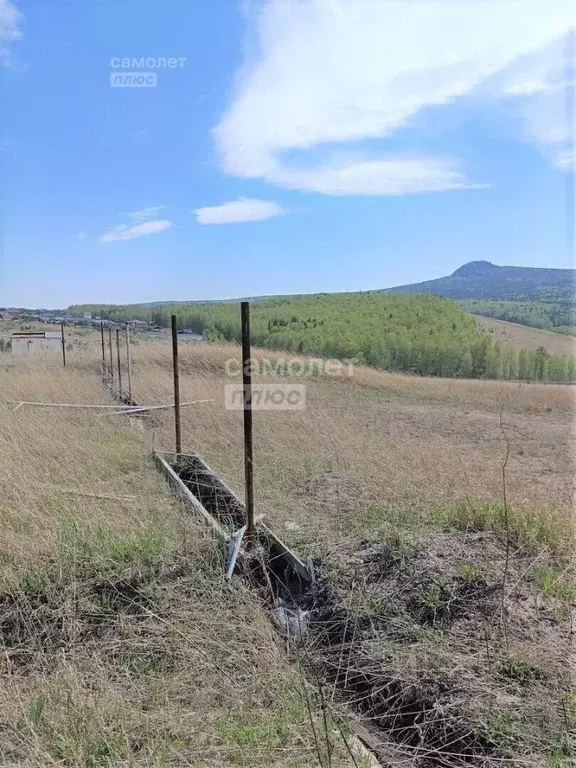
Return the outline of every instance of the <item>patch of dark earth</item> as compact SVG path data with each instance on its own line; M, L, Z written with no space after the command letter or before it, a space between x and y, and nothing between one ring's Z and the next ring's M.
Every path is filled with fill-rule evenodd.
M63 658L72 657L78 652L86 653L92 645L100 651L108 642L113 649L119 646L130 656L130 642L138 638L133 650L138 655L145 653L154 655L159 638L166 634L166 625L162 620L154 592L156 587L180 580L193 572L182 559L170 564L151 564L146 567L129 567L107 573L78 570L67 579L62 581L57 563L47 569L38 583L25 583L0 593L0 648L2 652L1 673L25 675L45 673L57 665Z
M226 529L230 531L236 530L244 524L245 513L244 507L236 498L218 479L214 474L207 469L199 459L191 456L182 458L174 464L174 470L185 485L211 515Z

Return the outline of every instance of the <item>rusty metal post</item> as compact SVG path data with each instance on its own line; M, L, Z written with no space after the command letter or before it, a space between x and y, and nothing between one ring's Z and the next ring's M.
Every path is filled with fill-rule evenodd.
M119 329L116 329L116 341L117 357L118 375L118 379L119 397L122 398L122 390L121 367L120 347L119 334Z
M172 340L173 362L174 392L175 435L176 453L176 460L182 452L181 439L180 403L179 376L178 347L177 330L177 319L174 313L171 317Z
M131 355L130 342L129 327L129 323L126 323L126 339L127 361L128 385L128 396L129 404L132 404L132 396Z
M254 505L253 482L253 445L252 422L252 397L251 364L250 315L250 309L249 302L241 302L242 357L243 401L244 447L245 479L246 534L246 538L250 539L254 533Z
M66 367L66 356L65 345L64 326L64 322L61 322L61 340L62 348L63 366Z
M109 354L110 376L110 380L113 385L114 377L113 359L112 344L112 333L110 325L110 321L108 321L109 348Z
M103 376L106 376L107 371L106 370L105 348L104 333L104 328L102 320L100 323L101 337L102 358L102 362Z

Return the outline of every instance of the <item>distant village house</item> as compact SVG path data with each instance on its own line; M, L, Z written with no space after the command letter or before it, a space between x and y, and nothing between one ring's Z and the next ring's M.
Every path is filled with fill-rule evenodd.
M43 349L60 349L62 344L61 332L51 331L43 332L16 332L11 335L11 346L12 354L16 356Z

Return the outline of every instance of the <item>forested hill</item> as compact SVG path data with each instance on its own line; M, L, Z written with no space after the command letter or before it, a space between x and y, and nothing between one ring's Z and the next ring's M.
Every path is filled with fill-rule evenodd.
M472 261L462 266L449 276L414 284L385 289L385 292L402 293L431 293L453 299L482 299L556 301L572 300L575 285L576 269L554 269L495 265L487 261Z
M264 299L253 303L251 315L252 341L255 346L314 356L354 360L388 370L406 371L427 376L507 378L511 379L572 381L575 374L575 360L570 357L549 355L544 348L536 350L515 349L493 341L477 328L473 318L454 302L432 295L394 295L372 292L368 293L322 294L285 298ZM70 314L81 316L84 312L117 321L138 319L167 328L172 313L177 316L179 327L193 330L211 340L240 341L240 320L238 303L187 304L155 306L76 305L69 308Z
M457 300L467 311L538 328L576 334L576 309L574 301L576 270L499 266L486 261L473 261L462 266L449 276L429 281L387 289L385 293L430 293Z

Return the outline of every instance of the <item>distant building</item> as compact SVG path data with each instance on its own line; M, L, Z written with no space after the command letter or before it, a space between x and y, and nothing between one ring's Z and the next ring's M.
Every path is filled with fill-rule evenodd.
M62 342L61 332L52 331L46 331L44 332L16 332L11 335L11 346L12 354L16 356L43 349L60 349Z
M85 312L83 315L84 320L91 321L92 319L92 313L88 312Z

